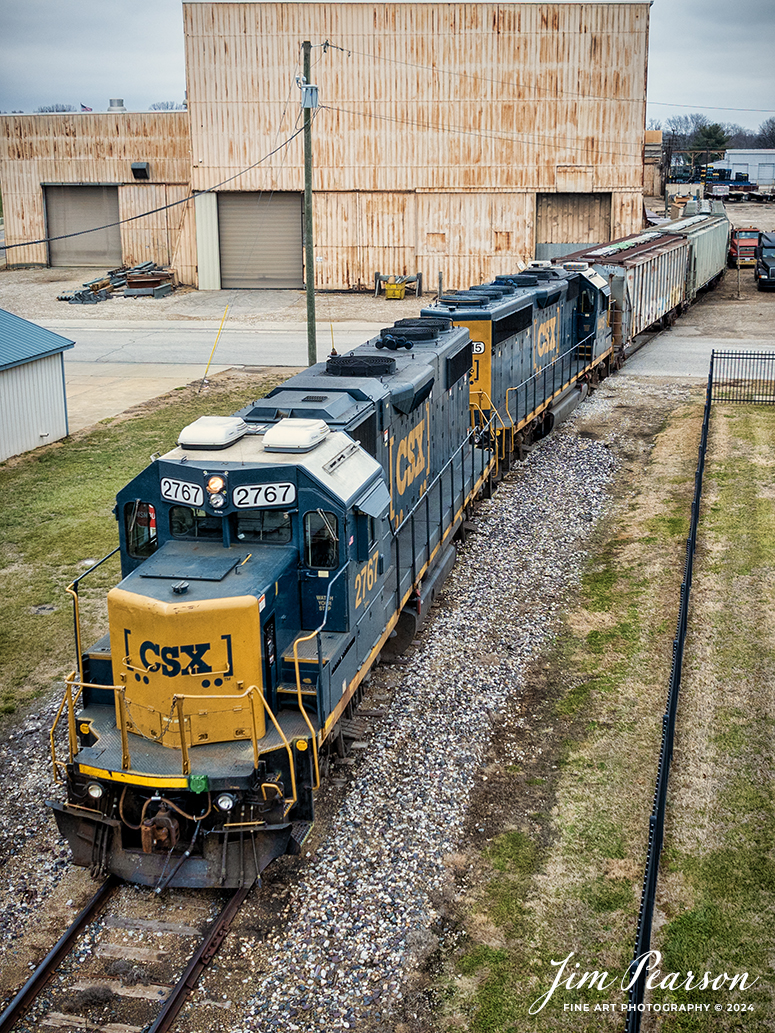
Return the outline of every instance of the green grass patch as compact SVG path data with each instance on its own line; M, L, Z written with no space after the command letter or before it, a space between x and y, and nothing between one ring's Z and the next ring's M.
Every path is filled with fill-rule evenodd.
M15 500L0 509L0 590L4 603L0 634L0 711L11 714L18 705L62 679L74 664L72 609L66 586L88 568L87 560L101 559L118 544L117 524L112 512L116 493L148 464L151 454L172 449L181 429L202 414L230 414L280 381L280 377L247 379L242 387L220 386L215 379L203 396L191 389L158 403L154 411L98 425L87 434L49 445L0 465L0 487L6 500ZM82 623L86 645L105 630L104 595L121 575L115 558L84 581L82 591ZM41 605L54 606L54 612L35 613Z
M599 914L607 912L631 908L633 901L632 883L626 879L611 879L599 878L584 886L580 894L581 898L586 901L594 912Z
M692 614L690 631L702 645L702 669L696 682L685 672L678 726L678 739L688 728L692 751L704 762L700 773L678 785L671 803L681 834L671 834L668 809L668 830L661 870L671 875L670 922L660 930L653 945L663 953L662 971L718 976L749 973L748 982L760 977L751 989L689 989L685 986L660 991L660 1000L685 1004L710 1004L715 1029L763 1029L775 1006L771 955L772 915L775 910L775 791L772 780L773 687L775 675L772 646L771 591L775 569L775 461L772 454L775 413L762 408L714 410L706 475L706 502L701 509L700 538L703 547L695 564L695 579L704 605ZM707 1016L671 1013L663 1019L665 1033L692 1033L710 1029ZM727 1011L727 1006L754 1005L754 1013ZM696 715L701 714L706 737L702 741Z
M501 964L506 961L508 956L506 950L496 949L484 944L480 944L467 951L459 960L457 966L459 973L470 977L484 967L492 967Z
M519 831L511 831L502 834L495 839L487 851L487 855L493 867L499 871L508 873L513 876L523 877L531 874L535 867L537 855L537 847L530 837Z

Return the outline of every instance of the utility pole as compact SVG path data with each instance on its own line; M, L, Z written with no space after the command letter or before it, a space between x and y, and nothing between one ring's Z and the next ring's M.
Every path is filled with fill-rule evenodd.
M304 157L304 218L306 299L308 358L309 365L314 365L317 361L314 284L315 280L312 200L312 139L311 135L312 109L317 106L317 88L309 88L311 69L311 41L303 41L303 71L304 83L302 90Z

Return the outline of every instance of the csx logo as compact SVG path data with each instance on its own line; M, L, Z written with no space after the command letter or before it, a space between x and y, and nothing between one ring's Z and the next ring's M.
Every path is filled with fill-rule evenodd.
M178 675L197 675L212 673L212 668L204 658L211 648L210 642L177 646L165 646L146 640L140 645L139 654L141 665L149 672L160 672L167 677L174 677Z
M425 420L421 420L399 444L396 457L396 483L399 495L403 495L405 491L426 469L426 459L423 449L423 436L425 425Z
M539 356L543 356L556 351L558 346L557 333L557 315L539 325L536 344L536 349Z

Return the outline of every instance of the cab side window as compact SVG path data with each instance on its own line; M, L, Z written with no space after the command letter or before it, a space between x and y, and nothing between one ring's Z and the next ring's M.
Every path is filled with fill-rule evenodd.
M124 504L124 519L128 554L135 559L146 559L156 551L158 544L155 509L153 505L137 500Z
M304 519L304 562L309 567L323 569L333 569L339 566L339 544L336 513L319 510L306 513Z

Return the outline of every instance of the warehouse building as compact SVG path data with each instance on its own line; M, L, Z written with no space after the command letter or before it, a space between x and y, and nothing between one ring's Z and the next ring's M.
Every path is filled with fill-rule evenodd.
M178 200L182 203L133 222L124 222L87 254L92 263L104 266L148 260L174 265L179 279L204 289L264 287L299 288L304 284L302 137L291 139L299 123L302 41L313 43L312 77L320 93L313 124L315 282L320 289L372 284L375 273L443 275L445 284L463 287L528 261L631 233L642 227L649 3L204 3L183 3L188 110L175 113L0 117L0 175L6 202L8 243L43 238L89 219L102 226ZM66 240L8 252L9 263L82 264L76 247Z
M761 187L771 187L775 185L775 149L728 149L725 153L724 158L710 163L711 168L725 169L729 171L731 181L738 177L747 177L747 182L754 183Z

